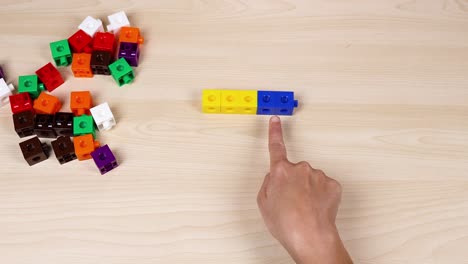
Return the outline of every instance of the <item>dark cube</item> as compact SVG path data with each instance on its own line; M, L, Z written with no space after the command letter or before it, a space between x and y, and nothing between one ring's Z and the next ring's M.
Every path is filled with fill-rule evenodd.
M35 120L34 132L38 137L43 138L56 138L56 134L53 128L54 115L41 114L37 114Z
M60 164L63 164L71 161L76 159L77 157L75 153L74 145L70 138L71 137L60 136L55 140L51 142L55 155Z
M30 139L19 143L24 158L30 166L34 165L47 159L49 155L50 150L50 146L45 143L41 142L38 137L34 137Z
M91 61L91 68L94 74L105 75L110 75L109 64L111 64L112 60L112 56L110 52L106 51L94 51L92 52Z
M16 132L20 138L26 137L34 134L34 113L31 111L25 111L27 112L16 113L18 114L13 114L13 118L14 126Z
M54 117L53 126L54 131L57 136L73 136L73 117L74 117L72 113L61 112L57 112Z

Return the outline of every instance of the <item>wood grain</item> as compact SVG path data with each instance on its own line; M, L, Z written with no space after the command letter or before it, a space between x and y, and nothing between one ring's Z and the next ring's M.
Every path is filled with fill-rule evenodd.
M220 263L284 264L293 263L283 249L267 233L256 207L256 193L267 169L266 133L267 117L200 114L200 92L202 88L261 89L292 89L299 95L300 107L295 116L284 118L287 147L292 161L307 160L343 183L344 195L338 218L340 232L356 263L371 264L468 264L468 28L468 2L464 0L358 0L351 1L299 0L270 0L240 1L236 0L76 1L42 1L2 0L0 12L0 61L9 80L16 85L18 76L32 73L50 60L49 42L70 36L84 17L90 14L107 22L106 15L125 9L133 25L141 27L146 42L143 46L141 66L136 69L137 78L134 84L119 89L109 77L97 76L90 80L74 79L69 68L62 70L67 82L53 94L62 97L67 109L69 92L73 90L91 90L97 103L108 101L119 123L114 130L99 134L99 140L113 147L122 166L105 176L100 176L92 162L74 162L61 166L54 158L30 168L22 158L8 107L0 109L0 263L16 264L45 263L89 264Z

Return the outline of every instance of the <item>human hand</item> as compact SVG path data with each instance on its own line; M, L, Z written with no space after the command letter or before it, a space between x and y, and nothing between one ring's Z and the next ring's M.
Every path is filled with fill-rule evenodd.
M308 162L291 163L288 159L282 133L281 120L275 116L270 119L269 132L270 171L265 177L264 182L258 194L257 202L266 225L271 233L285 248L297 263L301 264L328 263L339 264L352 262L342 243L335 225L335 221L341 197L341 185L335 180L326 176L323 171L312 168Z

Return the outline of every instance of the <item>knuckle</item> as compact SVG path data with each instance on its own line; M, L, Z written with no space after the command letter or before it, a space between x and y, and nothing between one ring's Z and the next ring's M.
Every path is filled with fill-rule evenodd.
M302 169L308 171L312 171L312 167L311 166L308 162L304 161L301 161L296 164L300 169Z
M329 184L330 187L334 192L338 193L342 193L342 185L337 181L333 179L330 179Z

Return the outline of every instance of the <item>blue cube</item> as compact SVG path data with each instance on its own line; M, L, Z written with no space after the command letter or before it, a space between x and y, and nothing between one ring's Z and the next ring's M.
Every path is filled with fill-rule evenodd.
M294 99L294 92L286 91L258 91L258 97L257 95L258 100L257 109L257 115L292 115L294 111L294 108L298 107L298 101Z

